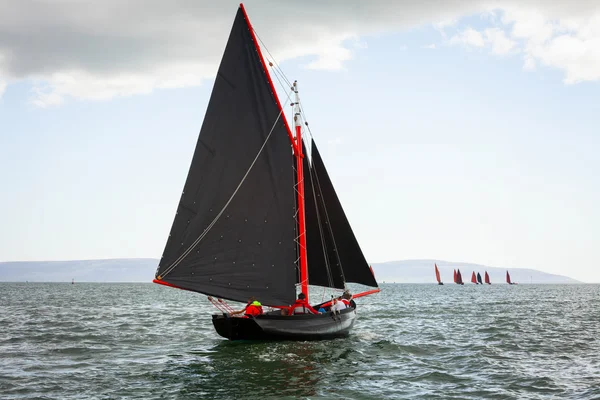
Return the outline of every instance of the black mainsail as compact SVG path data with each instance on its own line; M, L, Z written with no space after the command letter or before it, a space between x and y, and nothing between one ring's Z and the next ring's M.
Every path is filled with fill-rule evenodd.
M290 140L259 56L253 43L249 28L241 8L238 12L220 65L188 175L173 224L156 275L158 280L177 287L233 300L245 302L250 296L258 296L263 304L272 305L291 304L295 298L296 225L293 218L295 210L293 164Z

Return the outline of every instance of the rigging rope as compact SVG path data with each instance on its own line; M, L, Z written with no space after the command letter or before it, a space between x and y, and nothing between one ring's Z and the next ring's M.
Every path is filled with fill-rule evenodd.
M312 168L310 168L310 183L313 189L313 194L317 216L318 223L324 255L328 282L333 289L334 286L333 275L329 261L325 242L321 216L318 208L316 195L315 184L313 181L313 175ZM288 90L281 81L280 76L287 84L289 88L293 88L293 85L287 77L271 53L254 28L252 28L261 45L266 51L270 58L269 63L281 87L285 90ZM322 201L325 216L333 242L334 248L339 265L342 279L345 287L346 284L341 261L337 249L334 236L329 219L326 206L324 201ZM298 104L301 116L305 123L302 129L305 133L307 129L310 136L314 141L314 136L312 132L305 116L304 107L300 100ZM322 192L318 177L315 171L314 175L317 182L318 189L322 199ZM301 246L298 240L300 236L298 235L295 240L297 244L297 250ZM296 194L299 195L297 188L300 183L295 183ZM298 210L296 210L295 218L297 219ZM300 269L297 265L298 274L300 275ZM290 97L291 93L288 96L288 102ZM296 172L295 165L293 170ZM301 284L299 275L298 280ZM312 153L309 155L312 157ZM300 260L298 259L296 263Z
M208 233L222 215L237 193L252 169L262 152L273 132L283 112L283 107L279 113L269 133L253 161L239 183L227 202L199 237L159 276L159 280L163 278L168 274L188 256L189 254ZM292 91L290 91L287 97L289 101Z
M330 287L334 287L334 282L330 263L326 246L324 233L323 229L322 222L319 210L317 197L313 178L313 174L315 174L311 168L309 168L310 182L313 194L313 199L315 206L316 213L319 230L324 258L327 275L328 282ZM325 208L325 205L323 201L323 208Z
M252 28L254 32L254 33L260 42L261 43L261 47L265 49L268 54L271 58L272 59L273 67L274 70L279 72L288 85L288 87L291 87L292 85L291 81L287 78L279 66L275 59L266 46L254 28Z
M346 285L345 277L344 275L342 263L337 250L337 245L335 241L335 237L332 229L326 206L324 200L323 201L323 208L325 212L325 217L333 243L334 251L340 268L341 276L343 280L345 287ZM316 181L316 185L321 195L321 199L323 199L323 195L319 179L317 174L315 170L314 174ZM320 226L322 224L319 222Z

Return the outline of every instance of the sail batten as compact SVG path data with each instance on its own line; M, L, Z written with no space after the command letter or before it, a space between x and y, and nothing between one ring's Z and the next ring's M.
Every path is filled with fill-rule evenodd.
M215 82L183 192L165 249L156 275L160 281L176 287L238 301L245 301L251 296L256 296L264 305L291 304L295 297L295 261L297 254L295 242L293 159L287 126L281 115L281 108L271 86L242 8L237 13Z

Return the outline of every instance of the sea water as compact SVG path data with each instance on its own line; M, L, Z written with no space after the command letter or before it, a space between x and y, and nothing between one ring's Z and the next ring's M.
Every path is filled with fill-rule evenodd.
M214 310L205 296L152 284L36 283L0 283L0 399L298 399L600 399L600 285L490 285L381 284L382 293L357 300L359 317L349 338L312 342L230 342L216 335L209 316ZM321 300L322 295L317 289L312 296L313 303Z

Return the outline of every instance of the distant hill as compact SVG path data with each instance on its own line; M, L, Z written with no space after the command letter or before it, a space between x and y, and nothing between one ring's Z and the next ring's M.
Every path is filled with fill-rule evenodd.
M52 261L46 261L0 262L0 281L56 282L69 282L73 279L77 282L151 282L158 264L158 260L149 258L137 258L135 259L114 259L92 260Z
M136 259L76 260L70 261L48 261L0 262L0 281L17 282L29 281L34 282L70 282L73 278L77 282L151 282L159 260L150 258L139 258ZM417 283L435 283L434 268L434 263L437 263L442 279L446 283L452 283L453 269L460 268L465 282L469 282L472 271L480 272L483 278L484 271L488 271L492 283L504 283L506 270L510 272L513 281L520 283L581 283L566 276L555 275L531 269L489 267L475 264L450 262L439 260L406 260L372 264L378 282Z

